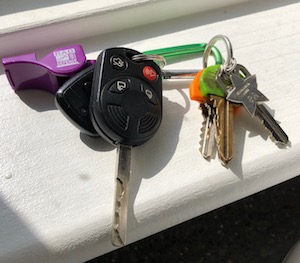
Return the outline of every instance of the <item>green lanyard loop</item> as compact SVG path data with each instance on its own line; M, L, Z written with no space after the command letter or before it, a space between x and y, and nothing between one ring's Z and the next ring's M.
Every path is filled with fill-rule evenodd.
M205 49L207 45L206 43L200 43L198 44L192 44L177 46L151 50L143 52L143 54L148 55L160 55L164 57L167 63L167 64L171 64L173 62L177 60L185 60L199 56L199 54L204 54ZM222 64L223 60L222 56L220 52L216 47L212 47L211 51L211 55L214 57L215 63L216 64Z

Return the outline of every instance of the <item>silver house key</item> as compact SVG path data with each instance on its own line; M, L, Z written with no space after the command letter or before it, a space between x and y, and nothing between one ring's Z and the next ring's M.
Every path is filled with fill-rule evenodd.
M245 67L241 65L239 65L233 72L230 76L230 78L232 85L232 90L228 92L227 99L230 101L237 103L242 104L251 117L257 116L262 122L266 129L270 132L270 136L273 141L278 144L286 145L288 142L288 136L268 111L262 102L269 100L257 89L256 75L251 75ZM240 74L240 70L246 76L244 77Z
M264 126L270 133L271 139L277 144L285 145L289 142L287 134L284 131L267 110L263 103L268 100L257 88L256 76L250 74L248 70L244 66L237 64L232 54L232 47L228 37L219 34L210 41L205 52L204 61L204 66L207 67L207 57L209 54L212 47L217 41L222 40L225 42L227 50L227 59L221 67L216 77L219 84L223 89L226 95L227 100L237 104L243 105L244 107L251 117L255 116L259 118Z

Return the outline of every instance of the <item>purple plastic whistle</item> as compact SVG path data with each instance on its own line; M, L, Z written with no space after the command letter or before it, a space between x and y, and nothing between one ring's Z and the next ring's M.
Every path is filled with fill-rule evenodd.
M95 62L92 60L87 60L83 48L79 45L72 45L67 47L57 48L41 59L37 59L34 53L1 59L2 61L6 75L13 89L16 91L24 89L40 89L55 94L59 87L73 75L88 66Z

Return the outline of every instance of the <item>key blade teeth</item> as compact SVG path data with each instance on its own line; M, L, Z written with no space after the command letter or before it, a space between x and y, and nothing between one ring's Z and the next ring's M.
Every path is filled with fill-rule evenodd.
M121 247L125 245L125 241L123 240L122 239L120 234L118 230L116 229L114 229L112 235L112 244L117 247Z
M283 137L278 138L280 137L278 137L267 128L265 128L269 133L269 138L276 144L283 145L287 145L289 141L289 140L287 136Z
M121 178L116 178L116 197L115 203L113 224L112 235L112 244L115 246L124 246L124 245L126 241L127 221L126 193L126 189L127 185L123 183L120 179Z
M200 147L200 152L205 159L209 159L212 155L213 154L214 140L214 135L213 135L215 131L213 129L211 121L212 109L212 104L206 103L200 104L200 106L202 110L202 114L204 118L200 132L200 143L199 141Z
M283 145L287 145L289 141L289 140L288 136L284 133L280 132L282 134L280 135L279 136L277 132L277 134L273 131L266 127L266 122L263 120L261 120L263 125L264 125L265 129L267 130L269 134L269 138L276 144ZM277 124L279 125L278 122Z
M112 236L112 244L117 247L124 246L126 243L127 228L128 206L128 185L131 171L130 167L131 157L131 147L122 145L118 145L117 152L117 170L115 192L114 211L113 215Z
M199 108L201 111L203 118L203 120L201 124L200 135L200 139L199 143L200 147L199 150L203 157L206 158L203 154L204 146L205 142L204 142L206 127L207 120L208 116L208 112L204 104L205 103L200 103Z
M256 110L255 115L260 119L265 128L269 133L269 136L271 140L275 143L280 145L284 145L288 144L289 140L287 135L265 107L264 104L258 104Z
M208 135L206 134L207 128L207 121L208 121L207 119L203 121L202 124L200 132L200 142L199 140L200 148L200 152L205 159L209 158L210 156L210 155L207 151L207 137Z

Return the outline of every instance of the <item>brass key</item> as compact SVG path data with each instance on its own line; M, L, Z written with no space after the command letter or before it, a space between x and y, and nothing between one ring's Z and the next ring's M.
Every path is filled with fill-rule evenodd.
M200 150L203 157L207 159L211 157L215 143L215 139L217 142L217 146L219 159L223 165L228 164L233 157L233 111L234 105L224 98L227 96L218 83L216 75L221 65L216 65L203 69L197 76L190 86L190 92L191 98L199 101L204 119L202 126L201 133Z
M234 105L223 97L212 95L209 97L213 100L216 111L217 135L218 155L219 159L223 165L227 165L233 157L233 111Z

